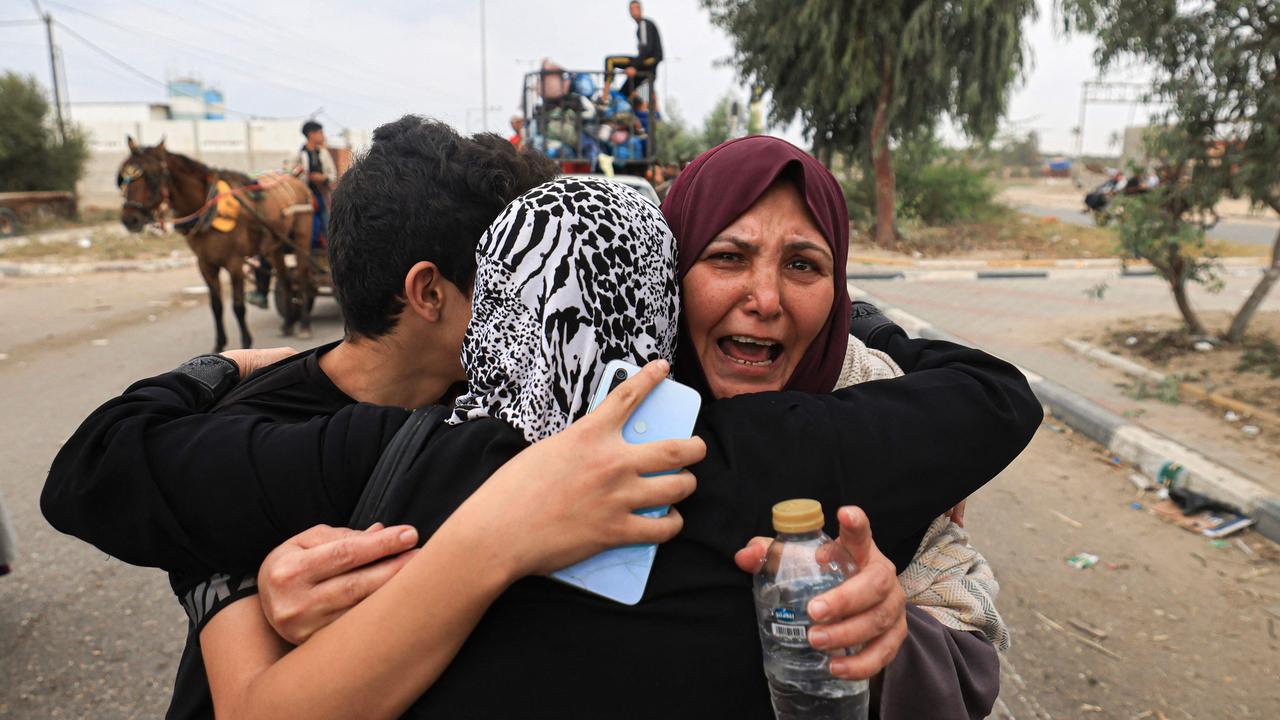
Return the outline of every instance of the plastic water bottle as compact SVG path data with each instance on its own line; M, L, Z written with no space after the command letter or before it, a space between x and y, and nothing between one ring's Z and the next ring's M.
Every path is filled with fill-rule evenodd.
M838 585L858 570L845 548L821 532L825 519L819 502L807 499L795 499L779 503L773 507L773 526L778 535L768 549L763 568L755 577L754 596L764 659L764 669L769 682L775 715L778 720L867 720L869 707L868 681L853 681L836 678L830 672L828 651L815 650L809 643L808 630L812 622L807 613L808 601ZM859 648L850 648L835 654L852 654Z

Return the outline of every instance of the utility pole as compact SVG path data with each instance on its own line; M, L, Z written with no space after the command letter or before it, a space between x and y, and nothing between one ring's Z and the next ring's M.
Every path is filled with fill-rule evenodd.
M488 123L487 76L486 22L485 17L485 0L479 0L481 40L480 44L481 50L481 66L482 70L481 85L482 100L481 105L481 132L488 132Z
M58 63L56 57L52 26L53 22L51 14L43 12L37 0L32 0L37 13L44 21L46 28L46 34L52 79L52 86L60 141L65 142L66 135L63 114L63 107L61 93L61 86Z

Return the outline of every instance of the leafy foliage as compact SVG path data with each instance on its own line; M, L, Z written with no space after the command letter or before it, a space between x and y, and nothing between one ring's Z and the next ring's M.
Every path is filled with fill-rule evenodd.
M14 192L44 190L72 190L82 174L88 151L84 137L74 127L68 127L65 142L58 142L56 134L48 121L50 107L34 78L26 77L7 71L0 79L0 192Z
M689 126L672 101L668 101L663 112L663 121L657 125L657 144L658 162L664 165L674 164L679 165L690 161L707 148L699 131Z
M1217 221L1213 211L1214 193L1195 179L1197 174L1212 171L1203 164L1194 162L1194 146L1188 144L1180 127L1149 132L1145 142L1152 154L1163 159L1164 164L1160 170L1160 186L1146 193L1119 197L1119 222L1117 226L1120 248L1125 256L1144 259L1169 284L1180 312L1190 332L1203 335L1205 331L1186 295L1186 283L1193 282L1207 285L1211 291L1222 290L1222 281L1215 271L1216 261L1206 250L1205 230Z
M902 143L894 157L894 167L897 180L897 211L900 217L933 225L988 219L1003 209L993 201L997 190L990 181L990 168L972 162L963 154L943 148L933 136L929 135ZM874 196L873 177L863 177L843 183L851 219L861 222L870 222Z
M878 167L877 205L890 215L881 219L881 239L892 233L894 183L890 159L890 139L902 140L930 131L943 116L973 138L989 139L1008 104L1010 93L1028 60L1021 33L1022 20L1035 16L1035 0L976 1L910 0L890 4L870 0L703 0L715 23L727 31L734 44L734 63L746 81L770 93L772 122L781 125L797 119L817 158L830 165L835 154L869 158Z
M1274 2L1251 0L1059 0L1065 29L1091 32L1097 35L1097 59L1103 68L1132 59L1154 67L1153 98L1169 103L1163 123L1178 126L1178 135L1166 139L1165 151L1176 141L1175 154L1186 158L1197 168L1185 178L1203 206L1210 207L1223 195L1248 197L1253 202L1280 212L1280 76L1280 7ZM1227 336L1232 342L1241 340L1248 321L1274 283L1280 279L1280 234L1276 235L1270 267L1234 319Z
M702 136L702 141L706 148L714 147L730 139L732 128L731 120L732 116L732 108L734 101L732 97L726 95L720 99L710 112L705 120Z

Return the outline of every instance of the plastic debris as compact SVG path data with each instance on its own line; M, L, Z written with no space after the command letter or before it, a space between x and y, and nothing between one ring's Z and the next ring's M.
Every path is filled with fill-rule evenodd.
M1135 501L1129 504L1129 508L1136 510L1140 510L1144 509L1143 503Z
M83 249L88 249L92 246L92 242L90 238L86 237L81 237L77 242L78 246Z
M99 338L91 340L91 345L97 347L101 347L106 346L110 344L110 340L105 338Z
M1241 419L1240 415L1233 411L1229 410L1224 413L1223 419L1228 422L1232 423L1237 422Z
M1260 433L1260 428L1255 425L1246 425L1241 427L1241 431L1248 436L1253 437L1257 437Z
M1138 338L1135 336L1128 336L1124 342L1126 346L1135 346L1138 342Z
M1093 566L1099 562L1100 558L1096 555L1088 553L1078 553L1067 560L1067 564L1071 567L1080 570L1084 570Z
M0 361L3 361L9 359L9 355L6 353L0 353Z
M1183 484L1185 479L1186 471L1180 464L1171 461L1167 461L1160 466L1156 476L1156 482L1160 485L1166 488L1176 488Z
M1199 352L1209 352L1214 350L1215 348L1214 344L1208 341L1202 340L1194 343L1193 348Z
M1228 541L1221 539L1214 539L1209 541L1210 546L1216 549L1226 549L1229 545Z

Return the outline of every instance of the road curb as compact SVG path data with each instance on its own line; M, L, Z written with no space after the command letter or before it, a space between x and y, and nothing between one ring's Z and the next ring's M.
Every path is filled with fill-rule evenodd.
M1152 277L1156 275L1154 269L1143 267L1136 268L1102 267L1031 269L964 269L950 268L930 269L922 267L918 269L897 269L897 265L886 265L889 269L877 269L853 264L847 270L847 278L852 281L886 281L931 282L967 281L1092 279L1103 280L1119 280L1131 278ZM1264 270L1260 267L1240 266L1223 267L1223 274L1232 277L1250 277L1263 274Z
M1235 506L1256 520L1256 528L1270 540L1280 542L1280 498L1246 475L1217 462L1194 450L1141 426L1050 380L1019 367L1047 412L1065 423L1074 430L1099 443L1115 456L1139 468L1146 476L1155 477L1172 463L1185 469L1185 487L1214 500ZM850 283L850 294L855 299L873 303L911 334L921 337L965 344L961 340L926 321L880 300Z
M184 256L150 260L131 260L65 263L23 262L0 262L0 276L9 277L40 277L83 274L99 272L152 272L189 267L195 264L195 256L183 255Z
M1003 270L1026 269L1060 270L1067 269L1103 269L1119 271L1127 269L1132 273L1150 271L1150 265L1140 260L1123 260L1113 257L1094 258L974 259L948 259L944 258L924 259L884 256L849 255L847 262L851 266L882 266L926 270ZM1269 256L1233 257L1217 258L1216 262L1227 268L1264 268L1269 265Z

